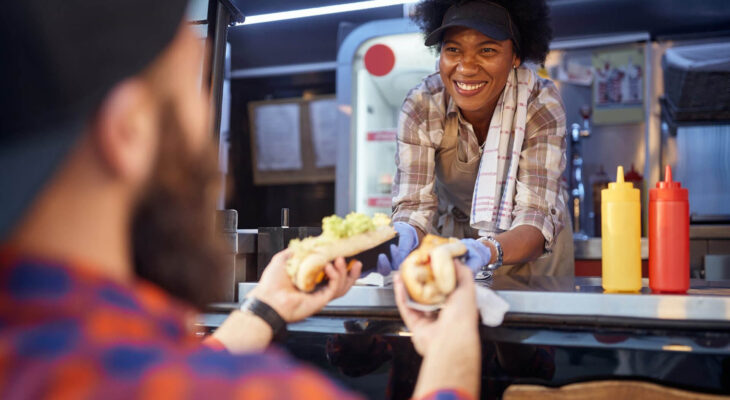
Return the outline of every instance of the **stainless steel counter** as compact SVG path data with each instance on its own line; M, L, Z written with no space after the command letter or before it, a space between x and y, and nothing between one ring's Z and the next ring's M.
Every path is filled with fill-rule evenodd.
M647 287L648 281L644 279L644 288L641 293L631 294L607 294L602 292L600 278L576 277L533 277L529 278L500 276L489 282L478 282L492 288L510 304L510 314L520 314L562 316L582 316L686 321L712 321L730 325L730 281L712 282L701 280L692 280L690 292L685 295L651 294ZM345 296L330 303L325 310L343 308L369 310L395 309L395 303L392 288L355 286ZM254 287L256 283L239 283L239 296L243 296Z

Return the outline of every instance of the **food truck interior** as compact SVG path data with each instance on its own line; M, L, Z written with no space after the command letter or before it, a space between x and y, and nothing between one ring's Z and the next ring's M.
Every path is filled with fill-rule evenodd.
M184 71L200 81L174 94L209 93L207 130L217 146L217 171L223 183L217 191L189 190L195 198L214 193L217 207L199 218L171 207L173 195L154 197L168 218L159 223L175 234L184 231L169 220L203 222L186 231L191 240L160 241L145 224L158 215L143 206L158 177L121 184L120 196L85 196L89 206L101 198L122 204L112 240L122 268L93 279L93 267L16 261L14 249L0 246L1 309L0 368L51 376L39 354L63 361L89 346L122 337L123 344L105 353L100 365L68 362L52 380L62 389L76 389L76 379L95 382L96 375L120 385L142 384L193 397L209 397L207 392L184 393L187 376L203 379L207 389L240 378L262 394L278 376L302 380L300 388L321 383L311 369L300 376L277 364L278 350L322 372L345 389L369 399L413 399L420 368L429 363L418 336L413 314L434 325L438 315L464 316L449 305L473 311L469 324L446 324L458 333L429 349L460 342L475 365L474 384L482 398L730 398L730 0L547 0L552 35L544 62L516 61L525 48L518 48L513 59L484 62L484 42L512 49L520 43L508 9L487 0L460 1L435 22L445 25L442 37L488 37L466 55L423 45L428 40L413 19L420 0L189 0L185 21L197 36L181 28L168 55L187 45L186 61ZM68 168L43 195L63 193L67 205L86 195L68 182L86 189L117 181L93 169L105 163L97 154L117 147L84 139L85 151L72 152ZM137 249L158 246L177 256L169 270L149 269L186 281L182 291L216 294L187 311L171 299L179 294L164 285L147 286ZM83 207L51 236L35 235L64 214L54 201L39 201L18 226L7 243L54 242L88 211ZM157 103L151 102L152 80L108 83L142 105L140 131L135 118L115 117L133 133L168 130ZM67 324L43 325L31 334L8 324L9 315L28 325L54 312L35 312L36 295L48 306L91 314L88 328L82 315ZM236 339L251 338L280 349L240 357L218 334L234 330L237 316L259 327L260 338L241 328ZM154 334L196 350L176 358L169 371L151 368L169 349L150 338L144 351L133 347ZM26 377L9 398L30 398L47 383ZM464 10L490 10L488 28L465 26ZM441 78L470 64L486 69L487 79ZM180 184L183 168L166 168L162 155L150 169ZM206 49L199 71L187 68L199 39ZM87 310L77 293L100 298L107 311ZM215 260L225 250L224 281L213 283ZM286 291L299 314L281 312L287 302L266 303ZM186 173L204 164L184 153ZM81 239L107 227L90 217L90 228ZM180 242L208 250L189 257ZM186 147L161 147L160 154L177 156ZM302 304L319 296L319 307L306 314ZM157 135L139 142L157 151ZM94 111L105 127L106 103ZM16 312L10 304L22 303L34 312ZM0 147L0 159L21 157ZM190 275L192 263L209 268ZM492 28L501 39L483 33ZM16 83L17 93L31 92ZM127 151L132 160L142 152Z
M575 253L574 277L499 277L487 283L511 306L500 328L483 328L483 396L499 398L510 384L523 382L555 386L598 379L635 379L698 392L730 394L730 382L730 140L730 4L722 0L680 1L654 0L548 0L554 36L545 64L531 67L553 81L560 91L567 115L567 166L562 180L568 189ZM232 11L227 30L201 29L201 34L213 35L213 91L220 90L217 106L221 116L212 132L219 137L221 171L227 183L220 201L221 229L231 245L229 278L219 300L202 315L199 323L213 331L228 311L252 289L273 254L287 246L289 240L319 233L321 218L335 213L342 216L350 212L390 214L398 115L406 93L438 68L438 53L423 45L423 36L409 19L415 2L398 2L369 9L348 10L281 20L279 12L346 5L346 0L231 0ZM369 398L408 398L413 387L418 361L394 304L392 290L387 286L358 286L314 317L290 326L286 347L298 358L317 365ZM690 291L682 296L651 294L647 281L649 189L662 179L666 164L689 193ZM641 191L643 284L640 294L605 295L601 288L601 190L616 179L615 170L620 164L627 170L624 178ZM193 3L209 22L214 6L203 0ZM532 360L529 368L508 359Z
M730 0L114 0L59 3L25 0L8 3L0 17L4 50L0 158L0 398L123 398L230 397L262 397L276 392L300 399L349 392L367 399L536 398L730 399ZM468 389L439 380L447 376Z

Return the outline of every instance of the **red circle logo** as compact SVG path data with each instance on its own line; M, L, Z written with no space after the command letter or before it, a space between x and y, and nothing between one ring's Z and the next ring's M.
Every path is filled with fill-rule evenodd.
M365 54L364 59L365 67L369 73L375 76L384 76L391 72L395 63L395 55L391 48L386 45L380 44L376 44L369 48Z

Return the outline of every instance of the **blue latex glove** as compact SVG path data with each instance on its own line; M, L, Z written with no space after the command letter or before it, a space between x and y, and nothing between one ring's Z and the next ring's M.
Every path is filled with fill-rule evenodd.
M384 276L399 268L404 259L417 247L419 243L416 229L408 224L400 221L393 224L394 229L398 232L399 237L397 246L392 244L390 247L391 259L389 260L386 254L379 254L377 265L377 272Z
M488 264L491 259L491 252L490 248L474 239L460 239L467 249L467 252L464 257L464 264L470 268L474 272L480 271L482 267Z

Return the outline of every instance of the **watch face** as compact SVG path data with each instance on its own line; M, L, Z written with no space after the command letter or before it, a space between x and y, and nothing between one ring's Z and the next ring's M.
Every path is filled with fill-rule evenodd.
M492 278L493 276L493 272L490 270L483 270L476 273L475 278L477 280L487 280Z

